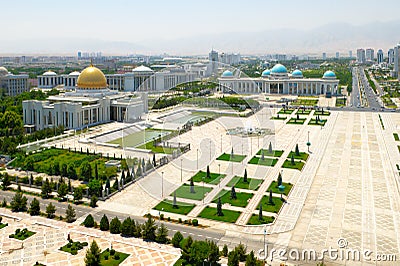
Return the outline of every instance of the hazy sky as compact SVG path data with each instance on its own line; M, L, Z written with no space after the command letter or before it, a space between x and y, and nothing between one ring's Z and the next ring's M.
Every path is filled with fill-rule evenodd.
M332 22L346 22L357 25L375 21L388 21L398 19L400 1L396 0L379 1L375 0L332 0L328 1L318 0L304 0L300 1L282 0L269 1L265 0L230 1L224 0L143 0L137 1L111 0L84 0L52 1L43 0L31 1L16 0L12 1L1 1L1 19L8 27L2 27L2 39L7 40L17 40L37 38L46 38L69 37L136 42L151 39L171 39L182 38L200 34L245 31L258 31L283 28L294 28L311 29Z

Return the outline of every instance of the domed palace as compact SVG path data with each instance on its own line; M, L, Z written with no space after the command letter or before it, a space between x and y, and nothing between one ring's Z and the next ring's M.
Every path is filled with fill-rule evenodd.
M85 127L104 123L112 121L127 122L132 122L140 119L142 115L148 111L147 93L121 92L109 89L106 78L102 71L91 64L81 72L73 72L69 75L73 80L77 75L76 85L73 90L53 96L49 96L46 101L29 100L23 101L23 119L26 131L30 132L36 130L55 127L62 125L67 129L80 129ZM54 84L56 73L49 71L40 76L51 78L49 84ZM43 78L44 85L49 79Z
M286 67L281 64L276 64L270 69L265 69L262 73L260 77L256 78L242 77L234 76L232 72L228 70L224 71L219 79L219 91L232 91L243 94L254 94L258 93L275 94L298 95L324 95L327 97L337 94L339 81L333 71L326 71L321 78L304 78L301 70L296 69L289 73Z

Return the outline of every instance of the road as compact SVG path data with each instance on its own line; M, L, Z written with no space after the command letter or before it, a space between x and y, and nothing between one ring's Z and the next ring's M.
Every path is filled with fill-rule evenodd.
M177 224L166 222L165 224L169 230L169 235L172 237L175 233L175 232L179 231L186 237L190 235L193 239L198 240L206 240L204 239L212 240L218 243L225 235L225 231L218 230L211 228L203 228L187 226L181 224ZM108 218L110 222L112 218L117 217L122 221L129 216L137 222L142 223L146 222L146 218L139 216L135 216L123 214L123 213L107 211L102 210L96 211L98 209L80 205L71 204L76 212L76 218L84 217L91 213L95 220L99 223L104 213ZM35 198L39 200L40 204L41 211L44 212L48 204L51 203L56 207L56 215L59 216L61 215L64 216L69 203L65 202L59 202L55 200L47 199L42 199L42 198L29 195L25 195L28 200L28 208L31 201ZM0 196L1 202L4 197L9 205L15 193L10 191L0 191ZM156 224L161 223L157 219Z

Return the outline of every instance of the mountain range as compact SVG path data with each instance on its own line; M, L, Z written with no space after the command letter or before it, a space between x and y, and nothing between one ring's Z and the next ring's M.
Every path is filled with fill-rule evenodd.
M400 25L400 20L387 22L377 22L356 26L343 22L327 24L310 30L288 29L282 29L246 32L229 32L218 34L201 35L171 40L162 40L155 38L138 41L120 41L100 40L92 38L68 38L17 40L19 41L3 40L0 46L0 54L74 54L78 51L100 51L104 54L115 54L119 55L132 54L160 54L165 53L178 56L187 55L205 55L213 48L218 51L246 54L269 54L273 53L292 54L320 54L324 52L331 54L338 52L348 55L348 51L352 50L354 55L357 47L382 49L386 52L388 48L392 47L400 41L399 29Z

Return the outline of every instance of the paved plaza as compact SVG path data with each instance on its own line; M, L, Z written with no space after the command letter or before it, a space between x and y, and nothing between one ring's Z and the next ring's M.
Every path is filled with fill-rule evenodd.
M9 225L0 230L0 265L32 265L37 261L46 265L85 265L84 260L88 246L78 251L78 255L72 255L69 253L58 250L58 249L68 243L67 239L68 233L73 241L86 242L90 245L94 239L102 251L111 247L119 252L130 254L120 265L172 265L180 256L180 250L172 247L151 242L146 242L137 238L124 238L118 235L113 235L108 232L103 232L97 229L86 228L76 224L68 224L64 222L37 217L32 217L26 214L20 213L16 214L2 208L0 214L3 218L2 223L8 223ZM9 235L14 233L17 228L21 229L26 228L37 233L23 241L9 238Z

